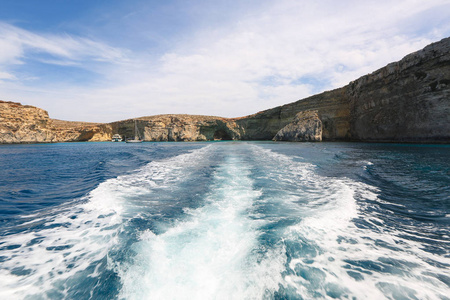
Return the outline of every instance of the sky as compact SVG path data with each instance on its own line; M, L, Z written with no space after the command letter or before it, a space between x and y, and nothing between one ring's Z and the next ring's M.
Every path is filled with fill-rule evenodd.
M0 0L0 100L13 101L46 109L52 118L75 121L108 122L143 116L173 113L212 115L226 117L238 117L299 100L308 96L343 86L356 79L450 35L450 0L340 0L295 0L92 0Z

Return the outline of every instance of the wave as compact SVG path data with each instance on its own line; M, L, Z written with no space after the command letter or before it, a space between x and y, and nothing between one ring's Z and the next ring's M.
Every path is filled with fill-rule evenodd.
M144 211L146 207L157 202L157 197L152 197L152 193L176 185L197 168L208 151L208 146L198 150L161 161L154 161L133 173L105 181L83 198L38 214L24 216L20 232L7 235L0 239L1 260L0 277L0 298L5 299L35 297L64 298L89 298L94 296L96 290L102 290L102 277L115 276L110 270L111 254L115 249L123 247L129 238L122 238L127 229L127 224L133 216Z
M280 249L271 249L271 254L264 257L257 257L259 231L257 222L248 218L248 213L256 199L260 196L260 192L253 188L250 171L238 157L229 156L214 173L214 180L206 197L204 205L196 209L186 211L189 216L162 234L156 235L150 231L143 232L139 242L133 245L136 255L123 264L118 265L118 271L123 281L121 296L126 299L243 299L260 298L268 291L276 291L283 267L283 259L279 259Z
M281 285L280 293L291 297L310 298L353 298L372 299L394 298L443 299L448 292L449 285L448 281L450 261L447 257L425 251L422 243L404 237L404 231L394 228L390 228L379 218L377 213L369 213L363 208L375 201L379 201L377 188L350 179L318 176L314 171L315 166L297 161L293 158L265 149L254 147L255 155L269 170L265 172L271 176L271 180L282 184L290 188L280 187L277 196L290 203L289 208L294 202L299 205L290 211L298 217L292 225L287 226L279 231L279 237L286 246L287 266ZM360 219L371 225L366 227L358 226Z
M427 242L418 239L423 237L415 232L415 224L398 226L387 220L393 211L382 210L385 200L380 198L380 188L344 176L319 176L318 167L305 161L300 154L287 155L276 152L274 144L232 143L217 143L171 158L152 162L133 173L105 181L83 198L51 210L23 218L20 232L13 232L1 238L0 298L62 298L179 299L197 298L210 299L233 299L390 298L445 299L450 285L448 246L441 252L428 251L426 244L433 243L434 236ZM373 163L366 161L361 164L361 169L374 167Z

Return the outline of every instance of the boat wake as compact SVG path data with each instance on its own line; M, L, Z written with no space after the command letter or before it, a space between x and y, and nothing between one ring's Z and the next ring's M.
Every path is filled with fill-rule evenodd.
M449 256L431 252L413 236L405 236L401 228L388 227L380 216L378 188L344 177L329 177L317 174L317 166L303 161L300 155L290 156L276 152L268 146L248 143L217 143L171 158L153 162L130 174L105 181L83 198L36 215L24 217L19 231L8 233L1 238L0 298L73 298L94 299L102 298L137 299L308 299L314 298L369 299L445 299L449 289ZM364 168L373 163L361 162Z
M205 147L164 161L154 161L132 174L110 179L102 183L85 197L40 213L24 216L19 232L7 232L0 240L1 259L0 278L0 299L35 298L49 297L53 299L94 298L106 292L111 295L117 294L118 277L111 269L111 258L118 249L126 248L136 234L136 229L132 222L139 216L158 216L171 207L171 199L166 199L167 191L173 192L177 185L181 186L185 178L202 166L202 158L209 148ZM162 195L152 195L156 193L164 193Z
M199 208L186 210L186 217L159 236L148 230L141 234L139 242L135 243L132 248L136 254L117 267L123 282L122 298L129 299L237 299L262 298L265 293L277 291L285 259L280 249L274 249L262 256L258 240L260 233L257 226L262 222L257 222L248 217L254 203L260 196L260 192L254 189L248 168L238 158L229 155L213 174L214 178L210 191L205 197L205 204Z

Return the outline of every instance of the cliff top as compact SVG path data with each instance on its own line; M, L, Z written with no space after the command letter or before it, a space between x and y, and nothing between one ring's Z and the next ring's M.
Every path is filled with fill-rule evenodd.
M8 101L0 100L0 104L5 104L11 107L18 107L29 108L33 108L41 110L44 110L40 108L35 106L29 105L24 105L18 102Z
M186 120L193 121L205 121L224 120L228 120L228 118L221 117L215 116L195 115L183 114L161 114L159 115L147 116L123 120L118 122L123 122L136 120L151 121L167 120L172 119ZM116 123L117 122L112 122L112 123Z
M55 119L51 119L54 126L61 129L66 129L80 127L84 127L97 126L103 124L103 123L84 122L78 121L67 121Z

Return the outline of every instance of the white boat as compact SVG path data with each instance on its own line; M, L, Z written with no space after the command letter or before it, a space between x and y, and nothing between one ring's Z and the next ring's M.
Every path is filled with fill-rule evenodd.
M115 134L112 136L112 140L110 141L115 142L120 142L122 141L122 137L118 134Z
M134 134L134 139L128 139L127 138L126 143L141 143L142 141L142 140L137 127L137 123L135 119L134 121L135 125Z

